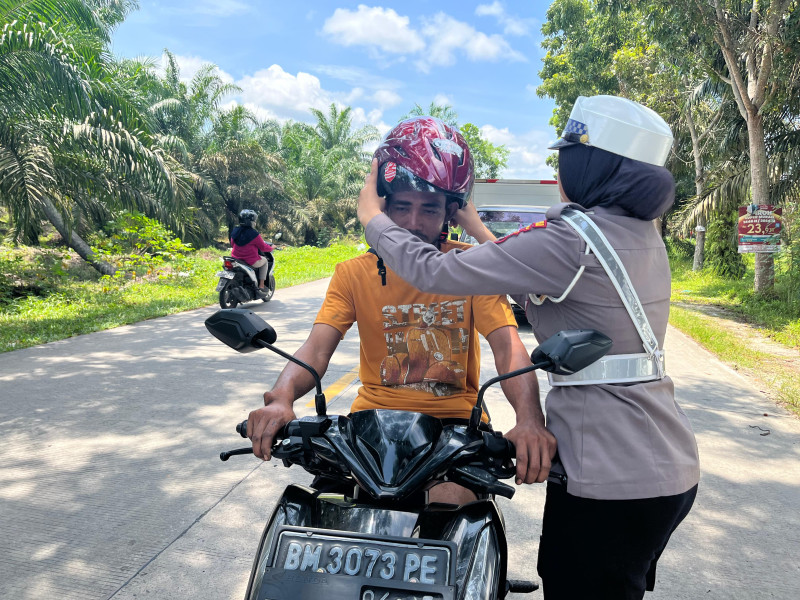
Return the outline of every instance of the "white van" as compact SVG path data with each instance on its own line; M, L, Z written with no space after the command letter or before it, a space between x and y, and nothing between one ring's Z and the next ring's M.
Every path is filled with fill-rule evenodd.
M522 228L545 219L545 214L548 208L560 202L560 196L557 181L549 180L476 179L471 198L481 219L498 239ZM508 298L519 325L527 325L524 309ZM462 232L460 241L475 244L476 240Z
M560 202L560 198L557 181L551 180L476 179L471 198L482 220L496 237L500 238L521 228L543 220L548 208ZM474 239L462 234L461 240L474 244Z

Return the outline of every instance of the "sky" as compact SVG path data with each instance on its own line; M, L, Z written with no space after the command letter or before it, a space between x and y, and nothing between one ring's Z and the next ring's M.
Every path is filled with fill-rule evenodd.
M331 103L352 107L353 125L375 124L382 136L417 104L427 108L433 102L452 105L460 123L476 124L485 139L509 148L508 166L500 175L509 179L551 179L554 171L546 165L547 145L558 137L548 122L554 109L554 101L536 96L542 62L541 28L549 2L532 1L436 2L409 0L403 3L363 4L341 0L140 0L139 7L114 32L112 50L119 57L152 57L161 65L165 47L177 57L182 79L189 80L203 63L217 64L222 77L243 89L228 100L251 108L261 118L315 122L309 108L327 111Z

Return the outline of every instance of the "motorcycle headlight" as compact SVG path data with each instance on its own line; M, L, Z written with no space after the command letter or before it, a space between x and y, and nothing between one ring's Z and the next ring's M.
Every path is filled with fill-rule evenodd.
M490 600L494 589L498 584L500 564L500 558L497 548L497 542L491 529L488 525L481 532L466 580L466 591L463 600Z
M251 593L250 600L256 600L259 592L264 574L269 558L269 551L272 546L272 542L278 527L286 522L286 513L283 507L279 507L276 512L275 517L268 530L265 536L264 541L259 550L258 562L258 566L254 575L254 579Z

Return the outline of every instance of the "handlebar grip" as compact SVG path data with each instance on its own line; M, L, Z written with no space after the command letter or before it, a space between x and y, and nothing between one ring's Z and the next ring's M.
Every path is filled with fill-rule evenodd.
M275 440L281 440L285 438L290 437L290 427L293 422L291 421L285 424L275 435ZM245 420L240 423L236 425L236 432L240 434L241 437L246 438L248 437L247 432L247 427L249 421Z
M508 458L515 458L516 454L514 445L511 441L499 434L495 433L491 434L487 433L484 436L485 447L488 455L494 458L499 458L503 459Z

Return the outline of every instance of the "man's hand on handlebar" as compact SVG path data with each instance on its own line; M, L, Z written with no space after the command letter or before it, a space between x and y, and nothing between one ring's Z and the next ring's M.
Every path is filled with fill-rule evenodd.
M247 424L247 436L252 442L254 455L265 460L271 460L271 451L275 436L279 433L285 424L297 418L290 403L274 398L271 392L266 392L264 396L265 406L249 413Z

